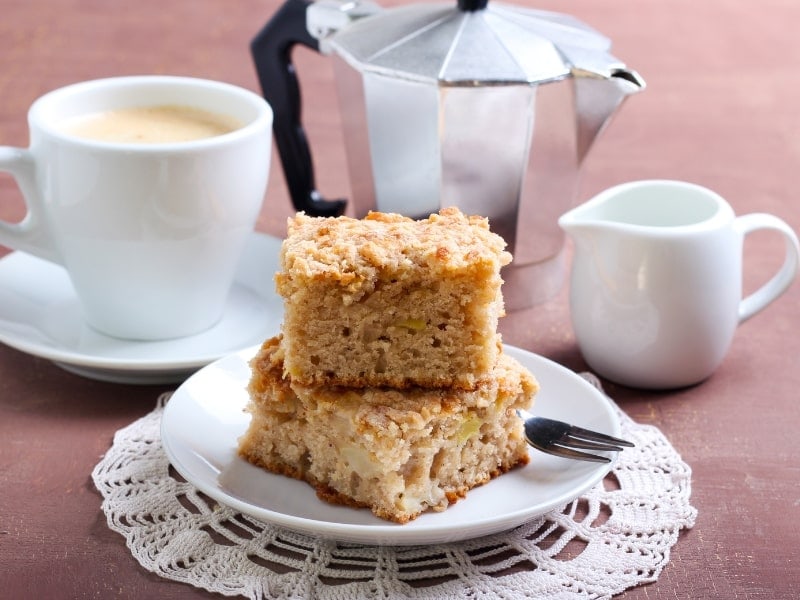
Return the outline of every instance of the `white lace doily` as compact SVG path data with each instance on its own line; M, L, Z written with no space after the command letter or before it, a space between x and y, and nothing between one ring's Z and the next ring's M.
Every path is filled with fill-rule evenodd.
M618 409L623 435L637 445L621 453L612 473L581 498L515 529L503 533L452 544L406 547L379 547L337 543L300 534L258 521L215 502L182 479L170 466L160 442L160 420L168 395L163 395L153 412L117 432L111 448L92 472L94 482L104 499L102 505L109 527L123 535L134 557L146 570L214 592L257 599L333 598L533 598L540 599L607 598L637 584L655 581L666 564L681 529L693 527L697 510L690 505L691 470L657 428L635 423Z

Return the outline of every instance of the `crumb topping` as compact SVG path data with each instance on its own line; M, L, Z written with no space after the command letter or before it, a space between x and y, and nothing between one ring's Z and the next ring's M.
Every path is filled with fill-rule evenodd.
M457 208L449 207L423 220L415 220L396 214L371 212L363 219L344 217L312 217L299 213L288 221L288 236L282 247L281 258L284 273L291 272L310 278L322 277L338 279L342 286L358 286L360 282L385 276L392 277L421 266L430 269L433 274L502 266L511 262L511 255L504 250L506 245L502 237L490 231L488 219L477 216L466 216Z

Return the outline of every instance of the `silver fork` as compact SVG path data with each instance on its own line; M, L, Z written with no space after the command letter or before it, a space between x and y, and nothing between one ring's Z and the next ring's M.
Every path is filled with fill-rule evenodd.
M526 439L531 446L543 452L557 456L580 460L608 463L612 460L608 457L581 451L582 450L607 451L621 451L626 447L633 447L634 443L605 434L578 427L564 422L533 415L523 410L517 410L517 415L523 419Z

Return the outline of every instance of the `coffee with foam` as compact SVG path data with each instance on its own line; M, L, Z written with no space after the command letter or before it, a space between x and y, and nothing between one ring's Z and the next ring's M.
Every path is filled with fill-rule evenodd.
M98 141L139 144L153 144L183 142L218 136L234 131L242 126L237 120L229 116L189 106L177 105L157 105L120 108L73 117L63 122L61 129L65 133L78 137Z

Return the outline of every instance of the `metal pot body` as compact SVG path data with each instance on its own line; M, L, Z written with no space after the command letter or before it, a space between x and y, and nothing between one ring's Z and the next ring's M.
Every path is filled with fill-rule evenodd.
M514 258L503 274L506 305L510 311L544 301L558 292L565 276L563 256L564 238L556 220L575 204L580 164L591 146L625 97L645 87L637 75L609 53L610 40L570 16L503 5L488 6L485 0L459 0L458 5L420 4L385 10L364 0L288 0L253 41L252 48L262 89L275 112L274 135L295 208L314 215L352 214L359 217L373 210L422 218L447 206L456 206L466 213L487 216L493 230L505 239ZM352 192L351 200L324 200L315 189L310 155L300 121L300 95L289 50L299 43L332 57L337 83Z
M561 286L564 276L562 253L565 238L557 223L558 216L575 204L580 160L575 105L575 84L571 77L543 84L517 84L473 87L444 85L393 77L374 72L359 72L339 56L333 55L340 105L349 108L343 116L347 158L352 191L351 210L358 218L373 210L423 217L446 206L456 206L466 213L487 216L493 230L504 238L515 260L503 273L507 281L504 291L507 307L511 310L549 299Z

